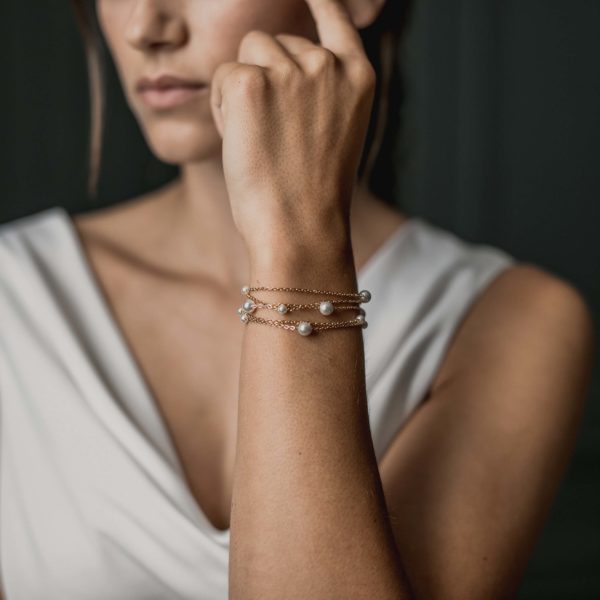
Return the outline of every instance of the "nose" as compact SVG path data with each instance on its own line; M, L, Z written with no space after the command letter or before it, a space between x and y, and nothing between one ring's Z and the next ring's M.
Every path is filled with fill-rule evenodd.
M139 0L134 3L134 7L128 20L125 35L128 42L134 47L140 50L168 49L175 48L185 43L188 34L183 16L176 6L179 2L171 0Z

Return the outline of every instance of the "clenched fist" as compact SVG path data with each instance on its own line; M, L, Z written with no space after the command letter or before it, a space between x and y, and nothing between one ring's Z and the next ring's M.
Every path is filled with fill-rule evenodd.
M270 254L275 246L287 245L305 249L324 235L349 236L349 212L358 167L365 140L375 89L375 72L365 53L361 38L347 9L340 0L306 0L316 23L320 45L303 37L286 34L271 35L257 30L248 31L240 43L237 62L221 63L214 72L210 101L214 119L223 141L223 167L234 220L248 248L251 259L259 259L262 253Z

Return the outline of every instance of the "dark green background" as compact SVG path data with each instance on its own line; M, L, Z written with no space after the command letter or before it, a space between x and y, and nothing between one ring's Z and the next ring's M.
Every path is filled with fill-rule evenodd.
M485 242L504 248L519 259L541 265L578 286L593 308L598 330L600 299L600 65L600 0L418 0L403 50L409 96L403 109L405 127L398 141L398 202L406 212L422 216L468 240ZM112 72L100 200L92 203L85 195L88 115L86 76L82 48L67 1L2 0L0 8L2 130L1 135L0 223L58 204L76 212L122 201L169 180L175 173L174 168L159 164L149 153ZM599 357L575 456L526 574L519 598L600 599L600 408Z

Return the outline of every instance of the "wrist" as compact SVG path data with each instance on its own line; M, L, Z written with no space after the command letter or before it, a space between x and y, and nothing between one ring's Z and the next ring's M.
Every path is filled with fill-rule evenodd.
M312 219L310 215L302 217L298 216L291 221L283 218L270 221L267 227L263 226L258 235L246 240L251 265L268 267L283 262L299 263L308 256L313 260L322 257L328 260L344 259L352 256L352 247L349 223L343 220L342 216L336 214L335 217L316 216Z
M297 287L323 289L337 289L341 291L351 291L356 288L356 273L352 246L349 239L331 237L311 242L305 240L301 242L297 239L264 244L259 252L253 253L250 258L250 285L255 286L282 287Z

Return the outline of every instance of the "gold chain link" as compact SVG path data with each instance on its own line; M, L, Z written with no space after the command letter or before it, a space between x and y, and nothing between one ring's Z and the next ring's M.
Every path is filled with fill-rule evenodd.
M264 324L290 330L295 330L297 325L305 321L292 320L288 319L284 320L276 320L266 319L247 313L247 321L248 323L253 321ZM331 329L355 326L363 326L361 322L352 319L352 320L333 322L310 322L314 332L315 331L326 329Z
M329 295L340 296L346 298L353 298L360 300L361 298L359 293L353 293L330 291L326 291L302 288L286 287L275 287L273 288L261 286L262 287L253 287L249 286L248 292L257 291L289 291L293 292L295 291L314 294L325 295Z
M321 302L317 302L305 304L301 304L282 302L275 304L262 302L254 296L247 294L247 297L252 300L256 307L257 308L263 308L271 310L277 310L282 303L286 306L287 310L286 312L291 312L304 309L319 309ZM359 309L359 303L353 304L342 304L348 301L341 300L329 300L326 302L331 302L336 310L344 309Z

